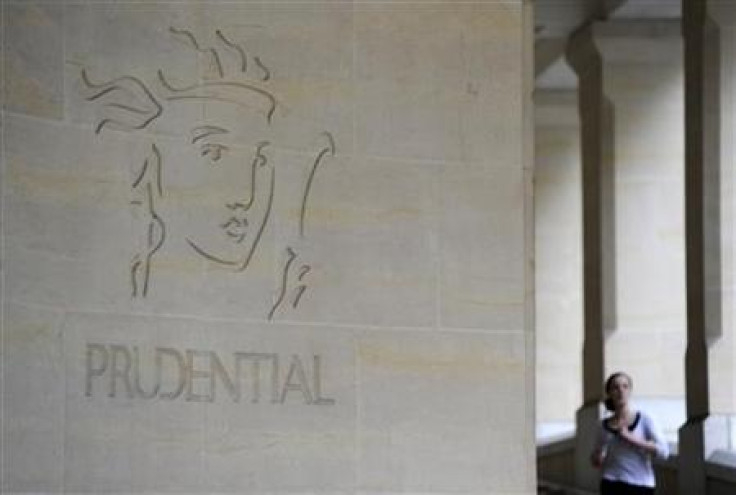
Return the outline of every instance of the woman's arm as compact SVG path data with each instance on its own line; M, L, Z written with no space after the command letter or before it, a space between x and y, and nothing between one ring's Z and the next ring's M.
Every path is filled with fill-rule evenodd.
M605 459L606 452L605 447L605 433L601 425L600 427L599 425L594 448L590 456L590 460L592 465L596 468L601 468Z

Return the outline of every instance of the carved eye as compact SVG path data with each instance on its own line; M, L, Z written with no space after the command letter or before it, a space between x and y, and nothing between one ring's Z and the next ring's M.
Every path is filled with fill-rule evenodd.
M218 162L222 157L223 153L229 149L226 146L214 143L208 143L202 145L200 149L201 151L201 156L209 158L213 162Z

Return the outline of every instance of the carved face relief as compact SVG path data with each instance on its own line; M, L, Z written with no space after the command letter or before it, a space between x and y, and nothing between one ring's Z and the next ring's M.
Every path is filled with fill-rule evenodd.
M187 243L196 254L208 260L239 271L247 267L258 246L271 214L275 189L275 169L273 161L269 157L269 142L264 140L249 146L240 145L235 137L238 133L213 123L202 123L194 126L190 131L185 153L181 154L183 162L172 166L196 179L187 201L186 223L183 234Z
M183 246L193 255L236 272L245 271L258 251L270 219L276 192L276 165L274 161L271 123L279 103L270 89L271 70L259 57L246 52L243 45L233 42L217 29L212 47L205 47L191 32L171 27L170 32L209 64L207 74L191 74L183 79L170 79L163 68L155 69L145 80L128 73L106 81L92 78L85 67L80 74L80 90L84 99L96 106L95 134L107 129L128 132L141 131L150 142L149 150L133 168L130 203L139 234L131 251L130 272L131 293L134 298L148 296L158 252L171 243ZM268 320L288 305L296 309L307 287L305 278L312 267L303 261L293 243L304 240L309 208L310 191L318 170L327 158L335 156L336 148L332 133L319 133L315 153L304 161L305 172L300 194L298 223L293 230L297 235L284 248L281 283L268 315Z

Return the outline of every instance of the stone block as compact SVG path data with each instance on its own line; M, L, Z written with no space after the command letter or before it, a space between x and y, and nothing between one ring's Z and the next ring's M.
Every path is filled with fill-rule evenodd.
M359 337L357 354L359 391L358 408L360 421L359 442L359 488L366 493L406 492L417 493L506 493L526 484L529 473L522 468L525 456L523 437L533 435L525 421L528 396L533 392L525 389L524 374L531 370L526 363L524 334L484 334L460 332L417 332L400 332L364 333Z
M63 315L59 312L43 310L39 308L6 303L4 307L2 337L2 361L3 391L2 412L3 472L2 489L3 493L24 492L61 492L63 488L63 465L66 416L65 403L64 353L62 329Z
M355 445L355 406L353 338L349 330L316 328L308 332L290 326L267 326L234 321L75 314L65 320L67 434L65 442L65 481L67 490L89 492L102 485L114 491L174 490L179 491L232 491L309 490L342 491L352 486Z
M524 210L523 175L520 167L491 167L480 164L476 166L444 166L441 173L440 262L441 325L446 327L475 328L490 330L523 330L524 286L524 265L527 254L524 249L524 233L523 226ZM506 206L501 209L494 206L501 197Z
M27 2L3 5L3 71L2 84L4 91L3 110L54 120L64 119L63 89L64 85L63 68L63 6L58 4Z
M356 113L356 153L433 162L477 161L491 157L501 163L506 163L513 148L506 145L519 137L520 129L502 125L499 116L521 111L521 98L508 97L519 92L517 72L510 67L506 71L501 64L492 68L486 61L491 58L503 64L520 58L519 46L502 42L521 21L521 10L517 4L477 3L463 5L380 3L368 3L356 5L355 29ZM430 41L422 33L434 33Z

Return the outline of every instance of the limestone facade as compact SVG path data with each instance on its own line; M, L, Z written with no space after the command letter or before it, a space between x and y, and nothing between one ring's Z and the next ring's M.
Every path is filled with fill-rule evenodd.
M67 2L3 1L2 328L3 359L2 492L14 492L461 493L532 493L535 489L530 129L530 4L512 0L500 2Z

